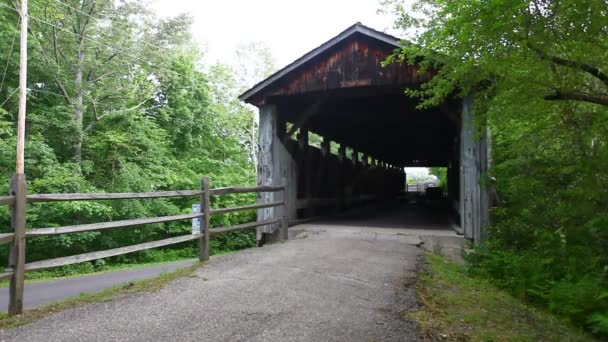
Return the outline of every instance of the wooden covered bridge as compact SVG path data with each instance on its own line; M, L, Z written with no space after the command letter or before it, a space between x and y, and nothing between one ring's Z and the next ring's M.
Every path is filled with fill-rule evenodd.
M421 74L417 65L396 62L383 67L382 62L401 45L399 39L357 23L240 95L240 99L260 108L259 130L258 185L286 185L287 216L291 222L346 209L364 200L394 197L404 190L406 176L402 168L410 166L448 167L448 197L453 217L458 218L465 237L477 241L481 240L482 228L489 220L488 194L481 181L488 166L486 137L475 134L469 98L451 100L438 107L425 110L416 109L417 101L404 94L406 87L418 87L432 77L431 73ZM286 231L265 225L258 233L258 238L286 238ZM258 220L266 220L277 215L277 208L259 209ZM258 201L265 203L277 200L276 193L259 194ZM312 146L309 137L311 132L323 138L320 146Z

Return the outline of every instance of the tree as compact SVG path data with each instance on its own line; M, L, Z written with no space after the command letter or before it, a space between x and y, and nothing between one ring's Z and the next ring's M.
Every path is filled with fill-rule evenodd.
M120 192L138 192L199 188L201 175L209 176L214 187L255 184L255 171L250 154L254 112L237 100L240 76L232 69L212 68L209 72L201 63L201 54L190 34L191 19L187 16L160 19L147 10L144 1L81 0L77 1L42 0L32 3L31 11L28 85L29 89L26 144L26 170L29 193ZM131 218L173 215L189 211L194 198L122 201L46 203L28 207L28 226L38 228ZM129 245L190 232L189 222L174 222L126 230L94 232L28 240L28 261L69 255ZM18 62L18 52L9 48L16 31L18 16L10 9L0 6L0 65L10 62L4 84L0 90L0 175L7 181L14 170L17 97L9 97L19 81L14 67ZM250 232L230 234L212 239L215 250L247 247L255 243L255 235ZM108 263L163 260L164 250L159 250L109 259ZM214 215L212 225L230 225L252 220L253 212ZM246 194L225 196L213 200L213 206L229 206L250 203L254 197ZM194 244L169 249L167 255L195 256ZM56 273L65 274L81 269L92 270L103 262L61 269ZM7 208L0 206L0 227L10 228ZM0 182L0 192L7 193L8 181ZM8 245L2 245L0 251L7 253Z
M497 180L497 186L503 205L493 211L494 224L488 228L488 243L470 255L471 271L489 277L497 284L530 301L542 304L599 334L608 334L608 304L602 295L608 291L608 258L605 253L608 243L608 212L604 204L608 202L608 132L608 15L608 2L592 0L509 0L505 1L421 0L415 2L413 11L409 11L402 1L388 1L384 4L398 14L397 25L407 32L417 32L391 59L421 62L421 72L433 70L435 77L419 89L408 89L407 93L420 99L422 107L437 105L451 97L474 95L474 114L478 123L487 123L492 132L495 167L490 172Z
M189 19L182 17L166 21L158 21L140 0L116 3L106 0L60 1L50 0L36 3L31 10L31 30L33 50L40 56L33 56L43 63L34 64L33 75L45 75L37 84L34 91L55 93L62 96L65 106L73 115L73 131L70 137L73 141L72 159L80 165L82 158L82 146L85 139L99 122L112 116L122 115L141 108L152 100L156 89L151 74L164 67L161 56L177 43L173 39L184 41L184 31L189 25Z
M453 93L489 95L506 87L511 87L550 101L572 101L608 105L608 75L603 71L608 67L606 41L608 30L608 7L604 1L582 0L553 1L549 0L513 0L497 2L487 2L424 0L416 1L412 13L406 9L400 0L387 0L384 4L393 8L400 15L396 25L407 31L418 32L411 44L404 45L397 57L413 61L420 56L426 56L422 64L425 69L435 67L439 69L436 77L420 91L409 92L425 99L424 105L438 104Z

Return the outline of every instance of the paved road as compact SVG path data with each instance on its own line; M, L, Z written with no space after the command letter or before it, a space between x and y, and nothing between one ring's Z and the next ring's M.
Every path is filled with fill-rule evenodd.
M176 280L158 292L129 295L109 302L96 303L54 314L30 325L0 332L0 340L9 341L312 341L419 341L419 336L414 324L402 318L404 313L417 307L413 285L421 254L419 232L409 230L314 224L299 226L292 230L293 240L283 243L212 258L209 264L195 272L196 277L186 277Z
M157 276L164 272L170 272L178 268L190 266L196 260L186 260L172 263L168 263L140 268L72 278L43 282L26 284L24 298L24 307L30 308L57 301L70 297L77 296L81 293L85 292L89 293L98 291L109 288L122 283L150 278ZM8 288L0 288L0 311L6 312L8 308Z
M0 331L0 341L286 341L419 341L420 337L414 323L406 319L404 314L417 308L414 286L421 259L422 249L427 243L441 244L444 239L455 246L462 241L441 218L426 224L416 213L399 207L386 207L384 213L379 207L352 217L293 227L290 231L290 241L212 258L206 266L195 271L194 276L177 279L158 292L128 295L108 302L96 303L56 313L34 323L13 329Z

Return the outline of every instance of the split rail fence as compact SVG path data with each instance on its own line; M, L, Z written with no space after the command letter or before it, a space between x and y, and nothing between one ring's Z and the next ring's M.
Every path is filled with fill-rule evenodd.
M9 267L0 276L0 280L10 280L9 314L13 315L20 314L23 309L24 273L78 263L195 240L199 240L199 260L204 261L209 260L209 241L211 235L268 225L287 231L287 206L284 186L231 187L210 189L208 177L201 178L201 189L138 193L77 193L55 194L27 194L24 175L15 175L11 180L9 196L0 196L0 205L8 205L11 209L11 222L13 233L0 233L0 244L13 243L9 258ZM200 213L134 219L48 228L42 228L26 230L25 221L27 203L71 201L112 200L190 197L200 197ZM149 224L195 219L201 218L201 233L185 235L123 247L46 260L25 263L25 252L26 238L131 227ZM210 196L244 193L283 192L282 201L215 209L210 208ZM282 206L283 210L275 211L274 218L260 221L210 229L209 221L210 215L269 208Z

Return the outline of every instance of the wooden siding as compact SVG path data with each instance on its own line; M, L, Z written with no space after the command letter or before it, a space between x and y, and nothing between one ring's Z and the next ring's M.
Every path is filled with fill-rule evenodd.
M393 47L361 35L355 35L349 39L332 47L323 54L293 72L271 86L251 102L259 106L266 104L266 98L272 96L300 94L334 89L373 86L394 85L402 86L411 85L415 86L429 80L433 74L429 73L418 75L419 66L396 62L383 68L382 63L393 51Z

